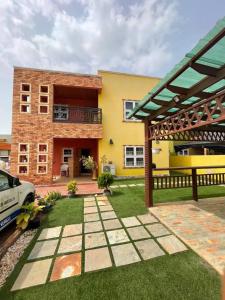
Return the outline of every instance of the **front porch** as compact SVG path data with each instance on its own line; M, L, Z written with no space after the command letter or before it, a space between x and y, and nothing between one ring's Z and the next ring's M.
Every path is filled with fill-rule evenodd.
M92 156L96 162L98 159L98 139L91 139L59 138L54 138L53 163L53 184L62 184L66 185L70 180L74 179L80 183L91 183L91 170L85 169L81 161L81 157L86 156Z

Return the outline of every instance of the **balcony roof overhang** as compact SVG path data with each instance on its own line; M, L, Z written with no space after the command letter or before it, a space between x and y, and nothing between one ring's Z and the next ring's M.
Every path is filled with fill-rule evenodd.
M180 112L189 110L189 116L191 113L190 108L201 103L204 108L206 107L205 100L214 98L214 102L217 97L225 88L225 17L216 24L216 25L205 37L200 40L197 44L151 91L146 95L135 109L130 113L129 117L135 117L144 121L148 121L157 124L168 122L168 124L177 119ZM225 113L223 109L225 106L222 98L219 105L211 115L211 121L204 125L214 124L214 128L225 124ZM209 107L202 112L207 115ZM217 120L216 116L220 113L220 118ZM213 99L210 105L213 106ZM198 125L203 126L204 122ZM198 126L194 126L196 131ZM167 132L171 131L167 127ZM203 117L200 121L204 121ZM186 128L188 131L190 128Z

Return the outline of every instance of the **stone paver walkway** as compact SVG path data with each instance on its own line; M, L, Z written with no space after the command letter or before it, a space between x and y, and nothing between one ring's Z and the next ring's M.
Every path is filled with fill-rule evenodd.
M150 211L154 215L173 232L184 242L221 274L223 274L225 266L225 197L221 198L203 199L198 202L190 201L181 203L162 205L151 208ZM168 242L167 238L159 238L158 241L165 250L170 253L173 253L173 241ZM145 227L147 227L152 235L153 233L150 228L151 224Z
M186 246L179 240L163 225L150 213L143 215L136 216L119 219L106 196L92 197L84 198L84 222L81 224L73 224L51 228L47 228L42 230L24 266L14 284L12 290L16 290L45 283L49 281L54 281L73 276L78 276L85 272L95 271L115 266L117 267L130 264L157 257L187 250Z

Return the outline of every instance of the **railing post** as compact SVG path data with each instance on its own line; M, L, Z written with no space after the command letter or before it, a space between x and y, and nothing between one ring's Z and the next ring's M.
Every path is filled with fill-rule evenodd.
M198 196L197 181L197 173L196 168L192 168L192 190L193 200L198 201Z
M153 207L153 185L152 166L152 140L149 139L150 136L149 131L149 125L150 125L149 121L145 121L145 202L147 207Z

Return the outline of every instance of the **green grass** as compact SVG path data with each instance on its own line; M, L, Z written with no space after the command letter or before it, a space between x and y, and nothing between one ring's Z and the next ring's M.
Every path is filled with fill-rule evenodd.
M110 201L111 201L114 208L119 217L126 217L141 214L147 211L144 200L144 187L135 186L137 187L133 187L121 188L113 189L113 196L110 197ZM171 189L157 190L153 192L154 203L160 203L180 201L191 200L192 198L192 188L181 188L179 189ZM209 186L207 187L199 187L198 190L199 199L203 198L218 197L225 196L225 187L219 186ZM145 181L139 179L137 180L127 180L115 181L115 185L121 184L142 183Z
M161 299L166 300L215 300L220 299L220 279L217 273L195 254L190 250L186 252L173 255L167 255L150 260L122 267L113 267L108 269L90 273L85 273L78 277L74 277L34 287L29 288L14 292L9 292L16 279L39 235L41 228L40 228L34 239L25 252L5 285L0 291L0 300L55 300L80 299L84 300L95 299L144 299L157 300ZM82 222L83 204L82 200L78 198L76 199L65 199L57 201L56 206L43 221L42 227L47 227ZM130 204L118 209L120 213L129 206L128 214L134 213L133 215L137 214L138 208L141 213L146 211L140 200L143 194L143 189L136 192L137 188L129 189L123 189L129 196L123 199L128 199ZM119 191L111 198L112 204L116 209L115 201L122 196L120 191Z

